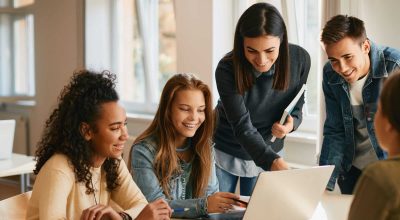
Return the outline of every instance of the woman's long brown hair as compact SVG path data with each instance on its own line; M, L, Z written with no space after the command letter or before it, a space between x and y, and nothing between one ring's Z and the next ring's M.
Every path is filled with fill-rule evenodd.
M210 177L212 164L211 145L211 139L214 127L214 117L212 109L212 99L210 90L208 86L198 79L192 74L177 74L168 80L162 92L157 112L150 126L135 140L134 144L138 143L150 136L155 136L157 143L157 153L154 162L154 170L166 196L170 199L170 186L169 184L171 177L180 172L176 150L175 141L177 134L172 124L171 115L171 109L173 101L178 92L186 90L199 90L203 93L205 101L205 119L192 138L192 143L194 155L192 161L192 168L190 176L190 184L192 185L193 195L196 198L204 196L207 188ZM132 154L132 148L130 154Z
M290 72L289 47L286 26L282 17L277 9L273 5L263 2L254 4L247 9L240 17L235 30L233 52L225 58L233 61L235 81L238 92L242 95L254 85L254 78L252 73L254 68L246 58L244 51L244 37L253 38L268 35L278 37L280 40L279 55L275 63L275 71L273 77L273 89L283 91L287 89L290 79L289 70Z

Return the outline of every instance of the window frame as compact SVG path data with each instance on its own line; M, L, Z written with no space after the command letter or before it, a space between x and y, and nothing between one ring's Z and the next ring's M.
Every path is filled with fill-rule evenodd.
M130 20L136 19L138 30L141 37L142 51L141 62L143 65L143 74L144 92L143 102L132 101L121 99L122 103L128 112L136 114L154 114L157 109L159 98L158 89L151 88L159 88L159 75L160 69L159 62L159 40L159 21L158 17L159 13L159 0L136 0L131 4L135 7L137 15ZM100 33L108 33L108 38L110 43L109 48L100 49L102 54L111 54L111 56L105 57L99 60L108 60L109 62L105 64L97 61L88 61L88 47L85 46L85 64L88 68L103 69L108 69L117 74L119 80L123 79L123 75L129 67L127 66L134 63L125 60L125 58L127 45L122 36L127 35L131 38L133 34L123 30L123 24L130 21L124 21L122 16L118 16L125 10L123 1L103 1L103 7L107 10L106 20L110 23L110 28L104 25L103 29L99 29ZM86 33L87 29L85 27L86 45L88 44L88 35L91 33ZM88 19L89 16L85 15L85 26L88 27ZM88 9L88 4L91 0L85 0L85 8ZM117 83L117 89L120 93L121 85Z
M299 131L308 134L307 136L316 136L318 132L318 127L314 126L319 122L320 107L319 97L321 96L320 86L321 83L317 83L313 88L309 88L310 80L316 80L316 82L322 82L320 77L322 70L321 62L322 56L321 51L318 45L316 49L317 54L316 58L311 57L311 64L315 66L315 75L313 79L309 76L307 86L307 90L313 89L317 91L315 99L317 103L313 103L316 112L311 114L308 110L310 103L307 103L307 97L308 93L306 90L305 97L305 103L303 106L303 120L298 130ZM282 7L286 7L286 10L282 8L284 18L287 25L288 31L288 35L296 39L296 43L303 47L303 46L299 39L303 39L300 35L304 35L304 30L299 30L298 25L298 17L294 16L298 13L290 12L299 8L296 4L305 4L305 0L301 1L281 0ZM315 0L318 1L318 22L317 27L319 28L321 25L321 0ZM309 70L312 71L312 69Z
M8 33L4 35L8 35L4 43L0 42L0 50L8 50L10 53L8 58L0 58L0 69L2 70L0 76L0 84L4 91L0 91L0 101L5 103L10 102L14 102L24 100L34 100L36 92L35 91L35 72L34 41L34 1L32 4L23 6L17 8L12 6L0 7L0 15L10 15L10 20L8 21ZM15 22L21 19L25 19L28 23L26 33L26 41L22 42L27 44L26 48L20 48L16 41L18 41L15 37L22 37L16 34ZM19 80L17 75L22 72L27 72L24 76L26 80L25 88L26 92L18 93L16 84ZM23 65L24 71L18 71L19 64L15 57L21 57L16 54L22 49L26 49L26 54L25 65ZM3 67L2 62L7 63L12 63L7 67ZM10 1L9 5L12 5L12 1Z

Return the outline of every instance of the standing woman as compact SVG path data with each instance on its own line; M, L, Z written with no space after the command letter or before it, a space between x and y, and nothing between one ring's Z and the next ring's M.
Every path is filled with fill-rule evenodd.
M302 107L304 103L304 96L298 101L291 114L283 125L278 123L286 106L290 103L307 79L310 67L310 56L304 49L296 45L288 44L286 27L283 19L275 7L267 3L257 3L248 8L239 19L234 36L234 48L219 63L215 73L217 86L220 97L216 108L218 112L218 120L216 132L214 137L216 152L217 175L219 180L221 191L234 192L240 176L240 195L250 195L255 184L256 178L261 170L278 170L287 169L288 165L277 153L282 150L286 134L297 129L302 120ZM277 138L272 144L271 140L272 135Z
M145 198L137 186L133 181L125 164L121 158L124 145L128 137L125 111L118 102L118 97L115 87L115 75L108 72L97 73L84 70L74 73L70 83L61 92L58 105L46 122L44 132L36 152L37 163L34 172L37 176L27 211L27 219L124 219L169 219L171 210L165 202L160 200L148 205ZM119 212L110 206L110 199L123 209Z
M211 99L211 93L208 86L191 74L176 74L168 80L162 92L157 112L151 124L135 141L130 153L131 171L133 178L149 201L153 201L160 198L165 199L174 211L171 217L186 218L194 218L217 212L223 212L231 207L235 203L233 199L240 199L237 195L225 192L218 192L218 182L215 172L215 165L212 145L211 141L214 128L214 120Z

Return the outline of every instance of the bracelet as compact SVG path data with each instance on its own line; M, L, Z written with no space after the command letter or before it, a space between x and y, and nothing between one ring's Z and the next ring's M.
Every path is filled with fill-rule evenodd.
M118 213L122 218L122 220L132 220L131 216L124 212L120 212Z

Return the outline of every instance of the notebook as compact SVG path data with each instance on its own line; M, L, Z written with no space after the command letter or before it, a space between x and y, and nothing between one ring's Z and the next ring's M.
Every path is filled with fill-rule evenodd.
M14 138L15 128L16 123L15 120L0 120L0 159L10 159L12 155Z
M300 90L295 97L291 102L285 109L282 115L279 123L282 124L284 124L288 115L290 115L293 110L295 106L306 90L306 84L303 84L302 88ZM276 139L276 137L272 135L271 142L274 142Z
M310 168L268 172L263 172L259 174L255 187L248 203L247 209L243 211L229 213L210 215L208 219L225 219L264 220L309 220L312 216L321 198L335 166L319 166Z

